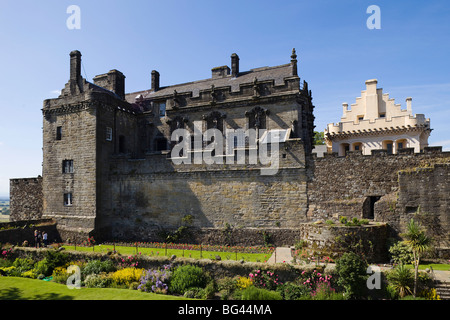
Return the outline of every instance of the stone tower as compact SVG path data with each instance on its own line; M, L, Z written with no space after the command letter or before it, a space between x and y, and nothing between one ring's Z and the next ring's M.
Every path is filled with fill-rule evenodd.
M96 182L101 181L104 171L104 160L114 153L119 147L114 135L118 134L116 120L117 113L132 113L127 109L129 104L124 101L124 75L117 70L113 70L104 75L96 76L93 84L86 81L81 75L81 53L73 50L70 54L70 77L58 98L45 100L43 106L43 217L54 218L63 237L85 239L95 228L102 184ZM94 83L98 81L102 87Z

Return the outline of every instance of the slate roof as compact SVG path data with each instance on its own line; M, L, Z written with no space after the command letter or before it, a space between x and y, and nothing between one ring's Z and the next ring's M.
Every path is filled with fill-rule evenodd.
M213 84L216 89L222 87L231 87L231 92L240 92L240 86L244 84L252 84L256 76L258 82L261 81L273 80L275 86L280 85L284 85L284 78L292 77L293 71L292 63L271 67L264 67L252 69L249 71L241 72L234 78L231 74L223 77L206 79L163 87L155 92L151 90L147 90L131 93L127 93L125 99L130 103L134 103L137 96L141 94L144 99L153 99L166 96L172 96L175 89L179 94L183 93L192 92L192 97L197 97L202 90L210 89Z

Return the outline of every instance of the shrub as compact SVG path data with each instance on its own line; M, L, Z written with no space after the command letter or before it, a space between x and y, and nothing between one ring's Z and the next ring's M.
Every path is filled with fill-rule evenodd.
M309 287L309 286L304 285L300 284L300 285L290 282L287 282L283 284L278 286L276 291L280 293L280 294L284 300L297 300L303 298L301 297L309 296L311 291Z
M413 259L413 255L412 251L408 245L401 241L399 241L389 247L389 251L391 258L392 259L394 263L401 264L408 264L412 263Z
M366 288L366 280L367 276L366 272L368 264L358 255L352 252L344 253L341 258L336 261L336 273L338 276L337 284L344 289L345 297L351 298L355 298L362 297Z
M250 273L249 276L252 280L255 287L271 290L275 290L278 285L282 283L278 281L278 275L270 271L265 271L258 269Z
M52 250L47 250L45 253L45 258L35 264L35 270L37 274L42 274L45 276L50 276L56 267L65 266L69 260L69 256L67 254Z
M112 278L110 277L106 274L105 273L97 274L92 273L88 275L84 281L85 286L89 288L105 288L110 286L112 282Z
M256 286L250 286L243 290L241 295L241 299L244 300L282 300L282 295L278 292L269 290L255 287Z
M14 266L20 270L22 272L24 272L30 270L34 267L35 262L31 259L29 258L16 258L14 262L13 261L13 266Z
M339 220L340 223L345 225L348 222L347 217L343 216L341 216L340 215Z
M92 260L88 262L85 265L82 270L82 275L85 276L92 274L108 273L116 271L116 268L114 264L111 260L107 260L103 261L99 260Z
M112 273L110 277L113 283L119 286L124 286L128 287L132 282L139 282L140 279L142 275L145 270L141 268L136 268L128 267L130 268L126 268L120 269Z
M237 278L225 277L224 278L218 279L217 282L217 290L219 291L221 299L223 300L227 300L233 296L234 292L237 288L236 286Z
M245 277L239 277L236 282L236 287L241 290L242 290L252 285L253 284L253 280L251 278Z
M204 288L206 284L206 277L201 267L190 265L184 265L176 268L172 276L170 283L170 291L175 293L182 294L188 289L193 287L197 287Z
M57 267L53 270L52 277L52 281L58 283L65 284L67 283L67 279L71 275L67 273L67 268L63 267Z
M388 285L396 295L402 298L408 295L408 294L412 294L412 290L414 283L414 275L412 270L401 264L396 267L392 270L388 272L386 276L388 281Z

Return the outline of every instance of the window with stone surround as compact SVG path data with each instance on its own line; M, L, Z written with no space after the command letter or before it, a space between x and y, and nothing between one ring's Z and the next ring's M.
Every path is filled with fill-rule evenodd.
M63 173L73 173L74 171L73 160L63 160L62 165L62 167Z
M56 140L61 140L62 138L62 127L60 126L59 125L56 129Z
M112 129L111 127L107 127L106 130L106 141L112 141Z
M73 197L72 193L65 193L64 196L64 206L72 206L73 202Z

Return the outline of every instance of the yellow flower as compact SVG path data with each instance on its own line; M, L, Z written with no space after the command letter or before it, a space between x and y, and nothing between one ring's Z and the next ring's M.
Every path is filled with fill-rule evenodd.
M128 285L132 283L133 282L138 282L140 279L144 270L143 268L138 268L128 267L116 271L111 274L111 278L116 284L123 285Z
M237 288L242 290L252 285L253 283L252 279L251 279L247 277L239 277L237 280L236 284Z

